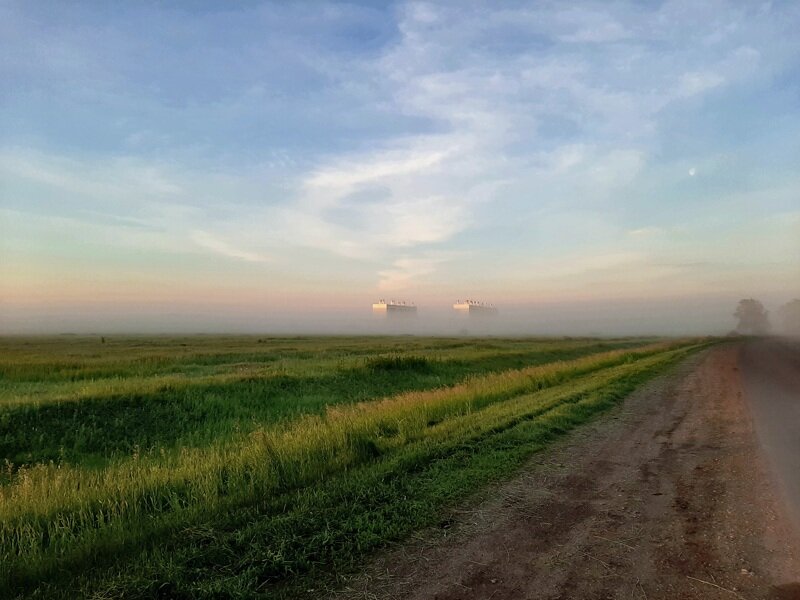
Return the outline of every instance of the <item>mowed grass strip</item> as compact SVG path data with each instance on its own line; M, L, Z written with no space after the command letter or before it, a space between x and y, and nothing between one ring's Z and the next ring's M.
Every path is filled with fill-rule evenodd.
M363 464L319 480L317 484L267 496L211 515L135 554L118 554L117 566L86 572L83 576L62 578L51 572L36 589L46 597L147 598L321 597L325 587L338 584L371 551L443 519L442 509L461 500L486 483L514 472L529 456L553 439L612 405L644 381L702 346L692 345L628 361L575 379L431 425L413 439ZM118 546L105 546L109 556L121 550ZM62 567L75 568L68 560Z
M115 552L153 536L192 523L203 517L294 490L375 461L384 461L420 444L438 447L498 428L530 412L547 408L548 395L514 398L528 392L561 386L551 401L558 404L651 366L686 350L679 344L662 344L631 352L614 352L569 362L481 377L451 388L403 395L390 400L334 409L324 416L306 417L283 427L258 431L243 443L189 451L169 460L134 460L100 471L42 465L21 471L0 495L1 539L7 576L20 581L38 577L55 565L103 559L113 546Z

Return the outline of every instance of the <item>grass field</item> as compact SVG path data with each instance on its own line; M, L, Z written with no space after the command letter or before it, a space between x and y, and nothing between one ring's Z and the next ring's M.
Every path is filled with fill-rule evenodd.
M701 340L487 339L405 338L112 337L58 337L0 339L0 458L5 462L0 482L0 579L4 597L184 598L319 597L320 586L332 586L375 550L445 518L446 510L492 481L512 474L531 453L620 399L645 380L710 342Z

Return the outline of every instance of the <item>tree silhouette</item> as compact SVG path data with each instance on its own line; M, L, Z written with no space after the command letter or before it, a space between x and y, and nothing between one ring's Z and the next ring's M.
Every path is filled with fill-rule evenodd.
M741 299L733 315L739 320L737 327L737 331L742 334L759 335L767 333L770 329L768 314L761 302L751 298L751 299Z
M800 299L794 299L781 307L778 312L781 321L783 334L791 335L800 335Z

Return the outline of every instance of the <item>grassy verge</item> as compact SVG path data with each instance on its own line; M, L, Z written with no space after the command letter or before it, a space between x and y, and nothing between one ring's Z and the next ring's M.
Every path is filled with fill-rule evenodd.
M187 453L180 461L143 461L96 473L77 470L59 473L56 466L28 472L24 488L17 482L0 497L5 576L10 584L51 597L73 597L95 592L102 597L251 597L266 590L294 597L314 579L318 581L353 567L365 553L435 521L441 509L492 478L506 475L543 444L613 403L643 381L700 346L675 344L607 354L564 363L481 377L448 389L405 394L393 399L340 408L272 430L260 430L240 446L221 446ZM83 577L63 576L90 564L98 569Z

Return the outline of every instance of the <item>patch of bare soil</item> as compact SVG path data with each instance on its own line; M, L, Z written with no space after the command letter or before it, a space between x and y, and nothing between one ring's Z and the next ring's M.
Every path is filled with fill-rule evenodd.
M751 421L743 401L735 345L725 345L693 357L670 374L642 388L611 413L570 436L551 450L537 454L521 475L492 491L490 500L454 511L455 525L445 530L423 532L415 541L382 554L343 590L333 595L337 598L438 599L732 599L800 600L800 542L784 510L760 454Z

